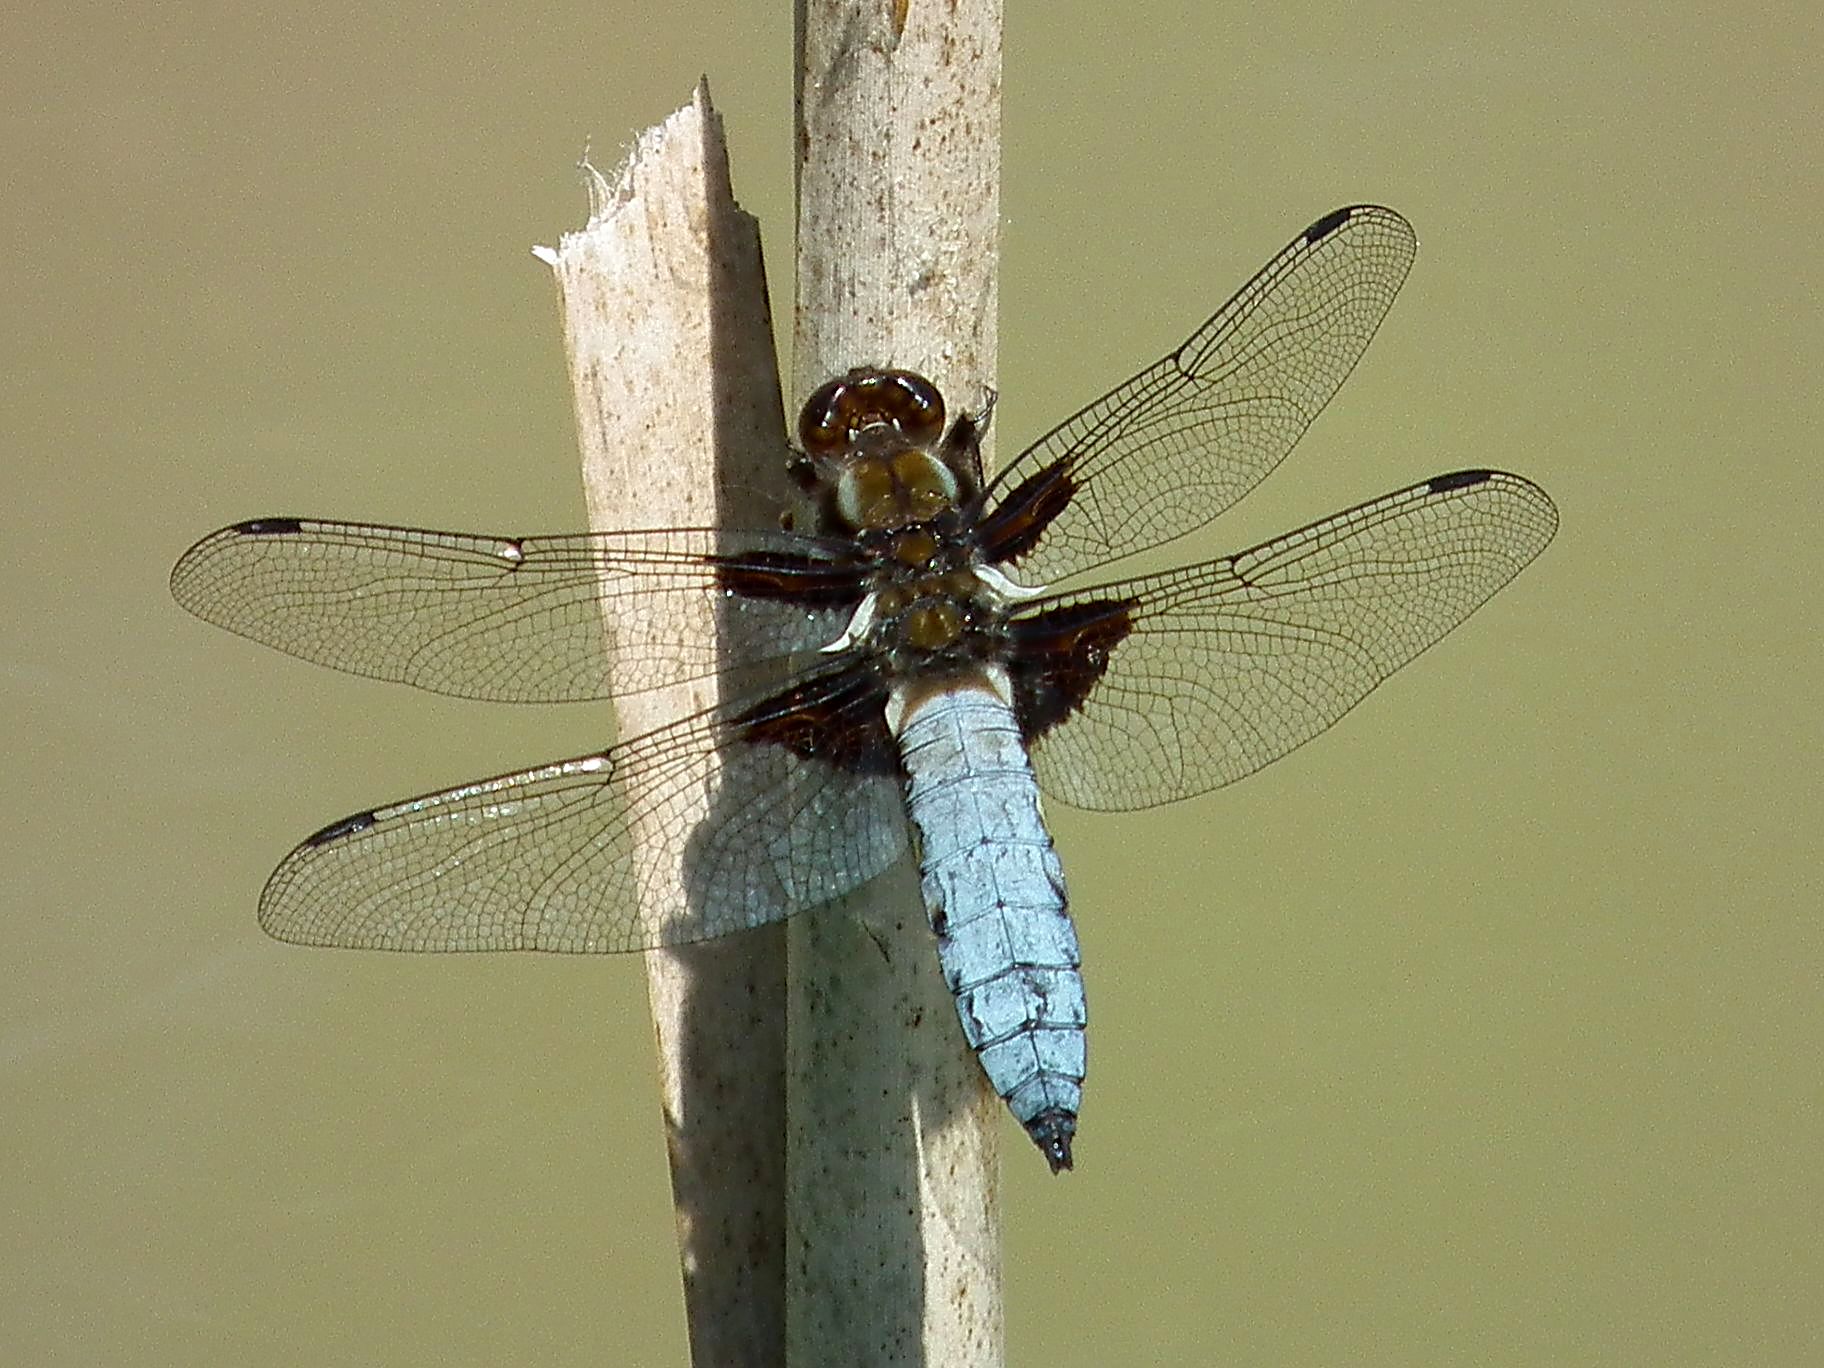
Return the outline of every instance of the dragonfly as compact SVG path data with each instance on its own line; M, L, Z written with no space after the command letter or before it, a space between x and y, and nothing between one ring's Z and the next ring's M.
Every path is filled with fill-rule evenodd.
M1414 262L1417 238L1404 217L1377 205L1350 205L1312 222L1176 349L1049 430L990 478L982 467L985 414L949 413L937 387L913 371L866 365L829 380L804 401L794 443L781 440L782 480L815 510L806 527L611 530L548 536L479 535L296 517L243 520L204 537L178 560L170 584L179 605L212 624L329 668L472 699L520 703L592 701L716 678L721 701L599 750L365 810L322 827L283 859L259 896L259 925L287 943L409 951L629 952L691 943L775 922L852 892L903 858L914 859L940 965L968 1047L1055 1172L1071 1167L1086 1068L1087 1003L1063 870L1042 818L1041 794L1079 808L1123 812L1188 799L1252 774L1328 728L1392 674L1456 627L1545 548L1558 525L1552 500L1524 477L1486 468L1444 472L1236 553L1156 573L1107 578L1107 566L1198 530L1246 494L1286 456L1358 362ZM709 639L680 625L708 603L721 629Z

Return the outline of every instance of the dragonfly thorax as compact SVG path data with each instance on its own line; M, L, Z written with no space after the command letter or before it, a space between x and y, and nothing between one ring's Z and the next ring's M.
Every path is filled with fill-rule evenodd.
M865 441L844 460L835 484L834 512L850 531L893 530L926 523L956 504L960 489L954 473L937 457L922 449L904 448L873 453L865 451Z

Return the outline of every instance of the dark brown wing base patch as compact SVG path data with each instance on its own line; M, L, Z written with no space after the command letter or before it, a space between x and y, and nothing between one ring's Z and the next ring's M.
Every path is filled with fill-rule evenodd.
M1071 502L1079 487L1064 460L1059 460L1034 473L1012 490L981 520L978 541L984 559L995 564L1012 563L1035 546L1049 525Z
M1029 745L1080 709L1108 668L1111 654L1133 629L1134 599L1083 602L1012 620L1007 627L1012 654L1009 663L1016 712Z
M750 744L779 746L801 757L816 760L861 774L898 773L898 755L884 717L889 688L878 672L864 664L853 664L808 678L733 717L728 724L739 739Z
M725 558L716 565L716 580L723 590L745 597L804 603L808 606L824 607L857 604L865 594L866 561L825 560L782 552L756 551Z

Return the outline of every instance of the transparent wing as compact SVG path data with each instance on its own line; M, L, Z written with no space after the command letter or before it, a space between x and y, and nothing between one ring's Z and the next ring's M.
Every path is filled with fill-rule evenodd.
M349 673L415 685L429 691L491 701L566 702L629 694L711 675L718 670L716 637L782 654L824 643L840 633L848 611L724 593L728 574L751 569L784 586L808 579L841 579L853 568L837 544L787 533L681 529L512 538L281 517L241 523L214 532L187 551L174 568L170 587L180 605L204 620L303 659ZM716 603L718 634L689 630L707 600ZM725 691L738 693L753 684L736 669L723 675Z
M1013 461L992 481L995 492L1014 499L1025 481L1065 477L1075 492L1038 545L1017 561L1025 581L1048 584L1192 531L1240 499L1286 455L1353 368L1380 324L1414 259L1417 239L1407 221L1386 207L1352 206L1330 213L1302 232L1178 349L1064 422Z
M1034 749L1035 768L1047 792L1078 807L1123 811L1173 801L1234 781L1276 760L1327 728L1394 672L1462 622L1549 544L1557 525L1556 509L1542 490L1520 477L1499 472L1465 470L1401 490L1229 558L1034 601L1030 613L1093 603L1130 602L1131 634L1116 644L1082 711L1043 736Z
M260 899L259 923L279 940L322 946L422 951L536 950L604 953L689 943L772 922L856 888L886 868L906 847L906 826L897 780L892 773L858 774L738 739L729 707L692 717L601 752L396 803L334 824L297 847L273 873ZM667 900L662 890L682 886L683 903Z

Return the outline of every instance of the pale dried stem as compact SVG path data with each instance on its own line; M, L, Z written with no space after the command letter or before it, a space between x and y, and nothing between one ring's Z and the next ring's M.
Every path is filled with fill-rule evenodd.
M788 1329L793 1363L994 1365L1003 1362L998 1141L1006 1116L963 1040L910 869L903 868L835 908L790 924ZM799 173L795 396L856 365L893 365L927 374L955 406L978 407L995 376L1000 148L1001 15L998 0L958 0L948 4L799 0Z
M692 103L641 135L615 186L593 173L591 222L542 256L559 282L591 527L763 526L780 511L751 492L782 486L784 425L756 223L733 201L720 121L701 85ZM647 957L693 1360L701 1365L784 1362L784 953L781 929L775 927ZM628 697L617 709L621 736L635 735L716 700L714 682ZM657 847L671 832L635 829L642 871L678 869ZM715 638L714 605L706 599L691 630ZM643 895L662 906L683 897L679 889L648 886Z

